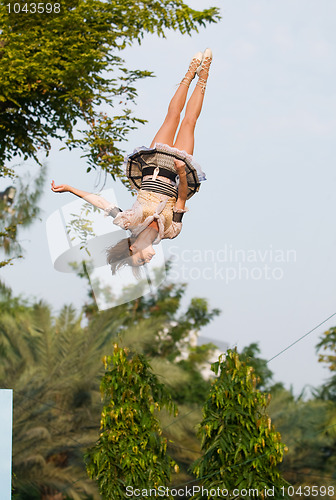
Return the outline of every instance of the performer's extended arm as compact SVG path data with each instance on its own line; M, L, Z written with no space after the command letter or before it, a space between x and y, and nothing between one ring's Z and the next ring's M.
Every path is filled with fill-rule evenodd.
M65 184L56 186L53 180L51 186L52 191L55 192L61 193L65 192L69 192L83 199L98 208L105 210L111 208L111 203L106 200L102 197L98 195L80 190L71 186Z

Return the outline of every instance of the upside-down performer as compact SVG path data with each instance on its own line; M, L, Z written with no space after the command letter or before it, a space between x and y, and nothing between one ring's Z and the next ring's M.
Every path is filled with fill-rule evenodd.
M194 130L202 108L212 55L211 49L207 48L204 53L199 52L192 58L188 70L170 102L165 120L153 140L149 148L141 146L125 158L124 169L132 187L137 190L137 199L132 208L124 211L110 203L100 196L82 191L67 185L56 185L52 180L51 189L55 192L70 192L82 198L93 205L104 210L106 215L114 217L114 224L131 231L131 236L123 239L107 250L107 259L113 274L124 265L130 265L135 268L149 262L155 254L153 246L165 238L174 239L181 231L183 214L188 210L185 206L186 201L199 190L200 182L205 180L205 175L192 156L194 148ZM185 105L189 87L196 75L198 80L190 98L187 103L185 115L178 130L180 115Z

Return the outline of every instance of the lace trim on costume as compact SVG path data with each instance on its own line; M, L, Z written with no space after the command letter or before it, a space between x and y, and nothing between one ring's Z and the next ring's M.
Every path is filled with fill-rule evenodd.
M187 159L195 169L198 175L198 179L200 182L206 180L205 174L202 170L201 166L195 161L194 157L186 152L186 151L175 148L162 143L155 143L153 148L149 148L145 146L138 147L134 149L132 153L124 157L123 170L126 175L127 173L127 167L129 159L134 155L139 152L144 151L155 151L155 150L169 153L181 159Z
M186 207L183 209L173 207L173 211L177 213L185 213L189 211L190 210Z

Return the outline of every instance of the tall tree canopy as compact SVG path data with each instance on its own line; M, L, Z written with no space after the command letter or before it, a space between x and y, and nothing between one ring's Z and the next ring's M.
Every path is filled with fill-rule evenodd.
M148 362L144 356L130 353L128 349L121 349L115 343L113 355L104 358L105 374L101 383L101 391L104 398L104 407L102 413L99 439L86 455L88 475L97 481L100 492L104 498L122 499L128 496L125 492L128 488L137 489L157 488L162 485L168 485L171 477L172 467L178 470L177 464L166 454L167 446L167 438L163 437L160 421L157 412L166 407L171 413L178 410L173 403L171 396L163 384L159 383L158 378L152 371Z
M288 497L282 494L281 487L285 488L286 482L277 471L277 466L282 460L285 447L281 442L281 436L273 427L266 411L269 402L267 396L256 389L257 380L253 372L253 368L240 361L237 351L228 350L225 356L220 356L219 361L212 365L212 369L218 376L212 385L208 399L203 408L203 419L200 425L198 433L202 441L203 456L198 459L193 466L194 473L200 480L200 484L204 489L198 491L193 498L197 500L204 500L208 498L217 498L230 497L237 499L247 495L240 495L238 491L248 491L253 488L253 496L263 498L267 497L265 489L273 488L273 493L268 495L278 499Z
M52 12L31 12L28 4L28 11L24 11L24 3L11 1L0 3L0 165L4 176L10 172L5 163L17 155L38 160L37 153L40 148L49 151L51 138L64 139L70 148L76 146L85 149L90 168L99 166L105 169L114 177L120 175L120 165L122 158L119 143L139 120L133 116L127 106L136 96L135 81L151 74L147 71L128 69L120 57L120 51L133 42L140 42L146 32L163 36L170 29L189 34L205 24L219 20L218 8L212 8L198 11L191 8L181 0L163 0L153 1L124 0L120 3L113 0L61 0L52 3ZM83 130L75 136L74 130L78 123ZM14 10L14 5L21 5L21 11ZM101 111L102 104L107 114Z

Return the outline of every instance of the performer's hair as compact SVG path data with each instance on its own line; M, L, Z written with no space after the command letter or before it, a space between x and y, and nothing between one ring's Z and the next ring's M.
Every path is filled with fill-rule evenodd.
M130 236L132 237L125 238L121 240L115 245L108 248L106 252L107 260L108 263L111 267L112 275L115 275L117 271L127 265L132 266L132 270L133 274L137 279L141 279L141 274L140 270L138 266L134 266L131 258L132 252L130 248L136 239L136 237Z

